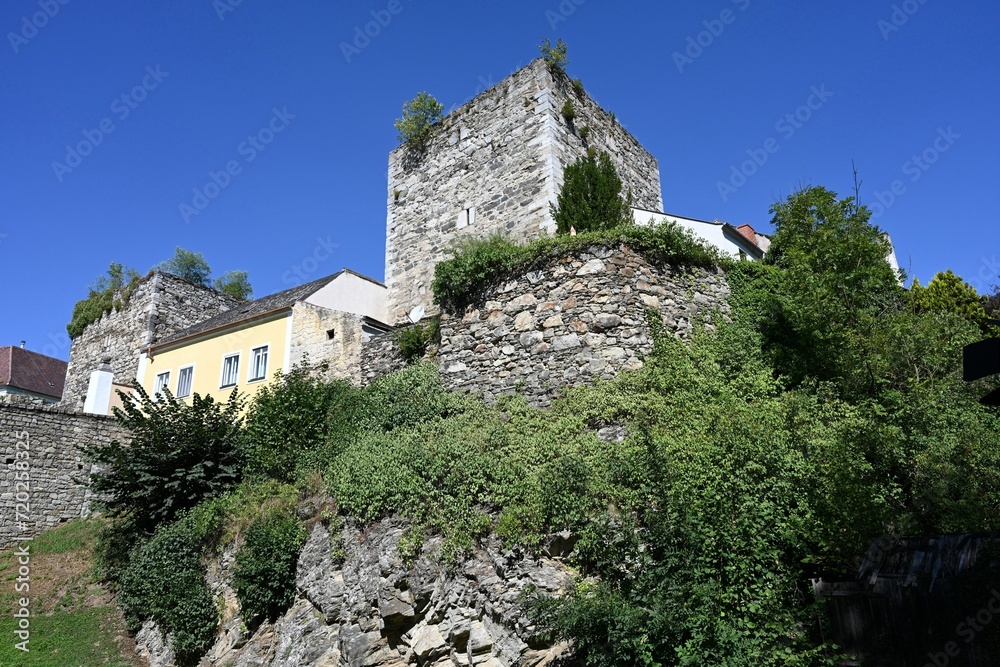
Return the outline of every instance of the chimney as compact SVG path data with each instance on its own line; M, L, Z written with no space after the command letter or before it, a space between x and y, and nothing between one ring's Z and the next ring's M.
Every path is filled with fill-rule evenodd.
M21 340L20 344L20 348L23 349L25 349L26 342L25 340Z

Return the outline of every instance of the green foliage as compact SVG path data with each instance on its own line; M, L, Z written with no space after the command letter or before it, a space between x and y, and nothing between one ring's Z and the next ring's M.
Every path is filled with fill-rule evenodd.
M215 290L241 301L248 301L252 295L253 290L248 278L248 273L245 271L234 270L226 273L216 279L213 286Z
M584 94L584 86L582 80L578 78L572 79L571 84L574 92L577 96L582 98Z
M622 193L622 183L607 152L601 152L597 161L590 158L579 158L575 164L565 167L563 184L555 205L552 205L552 214L557 224L557 234L568 234L573 227L577 232L605 230L633 223L631 192Z
M568 63L567 50L567 46L560 37L554 46L548 38L543 38L538 47L544 60L551 72L555 73L564 74Z
M232 580L245 623L252 628L265 619L274 620L291 606L295 597L295 579L298 556L306 537L304 529L292 513L271 516L252 525L246 533L244 541L236 556L236 565Z
M81 451L101 469L91 477L91 488L99 497L109 516L138 534L150 534L158 524L171 521L203 500L230 488L239 481L241 473L237 445L242 397L235 392L227 403L216 402L212 397L195 394L189 404L180 402L167 392L154 401L136 384L139 400L137 404L127 396L122 409L115 409L115 419L129 433L130 441L126 443L115 440L108 444L91 444L81 447Z
M569 124L572 124L576 116L576 111L573 104L571 100L567 98L561 110L561 114L566 122Z
M394 334L396 343L406 363L411 365L423 358L427 351L429 345L440 343L440 316L434 316L425 324L420 324L401 329Z
M1000 286L994 287L994 293L983 298L983 302L984 308L988 316L994 319L1000 319Z
M197 253L177 246L173 257L158 264L154 269L172 274L196 285L204 287L210 287L211 270L202 253Z
M101 319L102 315L121 309L127 304L139 281L140 277L135 269L111 262L107 275L99 277L89 289L88 297L77 302L74 307L71 319L66 328L71 340L80 336L88 325Z
M183 518L173 523L162 525L150 541L135 553L121 580L119 601L131 630L136 631L147 620L154 620L162 631L171 635L179 665L194 666L214 640L218 616L212 596L205 581L205 571L201 562L202 548L189 518Z
M294 479L311 453L323 446L327 437L327 413L342 394L351 390L345 382L325 383L304 363L298 364L276 382L270 383L259 390L251 402L239 440L240 453L245 465L245 475L262 478L267 477L288 482Z
M426 92L420 92L417 96L403 105L403 116L396 120L394 126L399 133L398 137L401 143L408 143L415 146L422 145L430 135L432 127L441 120L444 107L433 96Z
M777 370L795 384L810 378L835 382L846 392L869 394L878 390L875 376L867 365L868 345L886 312L898 311L904 295L897 276L886 260L890 247L884 233L869 222L870 210L851 199L838 200L836 194L821 187L809 187L795 193L771 208L776 231L765 261L784 269L777 293L767 297L771 315L759 323L765 339L765 350Z
M952 313L976 322L982 321L987 315L982 301L975 289L948 269L935 275L925 288L915 279L910 289L910 298L915 309L921 312L933 312Z
M609 247L627 246L642 253L653 263L659 265L686 265L713 268L717 266L728 267L733 263L715 249L705 245L686 230L668 222L661 225L642 227L630 224L598 231L544 238L526 246L516 245L498 234L485 239L463 238L452 248L452 257L436 265L432 286L435 302L450 312L460 312L467 304L473 302L488 286L545 265L551 261L594 245Z

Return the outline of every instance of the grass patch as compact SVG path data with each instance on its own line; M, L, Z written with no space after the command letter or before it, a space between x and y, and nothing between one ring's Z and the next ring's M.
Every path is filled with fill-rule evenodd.
M104 522L99 519L71 521L30 541L30 589L27 593L15 591L19 565L12 549L4 550L0 558L0 665L40 667L92 666L137 667L142 664L133 654L134 646L126 633L120 611L112 605L110 596L97 582L94 570L94 547ZM12 615L19 597L30 597L30 649L27 653L15 648L17 621Z

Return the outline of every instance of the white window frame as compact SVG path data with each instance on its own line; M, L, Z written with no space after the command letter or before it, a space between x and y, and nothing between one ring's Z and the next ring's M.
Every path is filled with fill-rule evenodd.
M247 369L247 383L253 383L267 380L268 365L270 358L270 342L264 344L255 346L250 349L249 361ZM259 350L264 350L266 355L263 372L263 375L256 377L252 376L256 360L255 353Z
M238 385L239 369L242 354L241 350L223 355L220 373L219 388L222 389L234 387ZM225 384L226 374L226 361L231 358L236 358L236 366L235 373L233 373L233 382L229 384Z
M169 389L171 373L170 369L156 374L153 389L153 396L154 400L160 397L163 389ZM166 378L162 381L161 383L161 378Z
M183 366L179 368L178 373L176 398L184 398L193 394L193 384L195 364L188 364L190 365ZM191 373L190 378L190 386L187 393L182 395L181 392L181 384L184 371L189 370L189 368Z

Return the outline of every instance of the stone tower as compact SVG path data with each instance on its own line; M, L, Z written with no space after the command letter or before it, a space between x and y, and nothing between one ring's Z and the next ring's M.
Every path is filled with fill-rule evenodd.
M403 322L414 307L423 305L428 313L435 312L430 286L435 265L445 257L454 240L464 236L484 237L500 230L519 243L555 232L555 224L549 209L560 191L564 166L587 154L588 148L609 152L625 186L632 191L635 207L662 212L662 195L657 161L610 114L599 107L585 92L578 93L565 74L550 72L544 60L538 59L448 115L428 140L423 154L415 157L405 144L389 155L385 283L388 287L389 317L392 324ZM571 123L561 112L568 99L576 114Z

